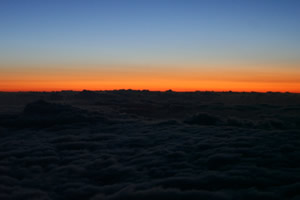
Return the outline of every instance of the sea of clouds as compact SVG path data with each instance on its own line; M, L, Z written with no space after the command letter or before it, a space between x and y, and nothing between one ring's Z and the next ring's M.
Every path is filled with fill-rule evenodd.
M168 107L169 111L157 110L150 111L148 103L134 107L118 108L118 113L91 110L65 103L56 103L40 100L27 104L19 114L2 114L0 120L0 199L7 200L44 200L57 199L80 200L84 199L99 200L106 199L110 200L171 199L231 200L250 199L274 200L289 199L293 200L300 199L300 131L297 121L299 116L294 111L299 107L287 106L272 107L265 105L246 106L234 105L208 105L181 118L167 118L153 119L153 112L159 112L161 116L166 116L168 112L181 113L179 105ZM220 109L227 110L231 113L240 112L261 112L263 108L269 113L267 118L249 117L245 118L223 115ZM294 108L289 115L283 115L288 108ZM151 109L158 106L152 102ZM282 112L278 116L274 110ZM115 102L115 106L120 104Z

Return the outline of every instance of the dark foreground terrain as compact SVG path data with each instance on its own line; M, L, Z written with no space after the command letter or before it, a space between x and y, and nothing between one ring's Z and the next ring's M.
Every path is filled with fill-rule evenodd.
M228 92L224 93L204 92L185 93L121 90L96 92L88 91L77 92L67 91L53 93L0 93L0 200L18 199L23 200L51 199L86 200L114 199L147 200L162 199L237 200L300 199L300 94L280 93L240 93Z

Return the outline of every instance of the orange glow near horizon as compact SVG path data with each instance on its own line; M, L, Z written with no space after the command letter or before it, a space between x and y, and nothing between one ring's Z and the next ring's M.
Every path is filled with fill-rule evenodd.
M142 90L147 89L153 91L164 91L170 89L177 91L224 91L251 92L249 91L264 92L270 91L277 92L289 92L300 93L300 72L294 65L286 68L270 66L257 66L251 67L245 67L239 70L236 66L229 67L227 66L221 66L209 67L205 66L195 67L191 66L187 67L166 66L160 67L155 66L143 67L122 67L118 66L108 67L86 66L85 68L76 66L60 67L56 66L52 67L2 67L0 77L0 91L8 91L12 92L21 91L53 91L70 90L79 91L84 89L91 90L103 90L126 89Z
M173 85L170 81L168 86L161 86L162 82L159 82L155 84L135 83L131 82L116 84L118 83L109 83L89 82L85 81L83 82L50 82L52 83L45 82L41 84L36 82L32 83L27 83L22 86L15 84L10 84L6 85L6 89L1 89L1 91L5 92L14 92L37 91L43 91L47 92L54 91L69 90L80 91L85 89L90 90L103 90L126 89L141 90L145 89L153 91L164 91L170 89L174 91L182 92L187 91L230 91L228 90L239 92L249 92L253 91L258 92L265 92L269 91L278 92L287 92L300 93L300 83L295 84L285 83L286 84L278 83L249 83L245 82L241 83L232 82L212 81L200 81L196 83L191 83L181 84L176 81Z

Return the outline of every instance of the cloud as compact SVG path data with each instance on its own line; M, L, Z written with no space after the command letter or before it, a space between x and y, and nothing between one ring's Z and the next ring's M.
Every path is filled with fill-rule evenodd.
M204 125L217 125L221 123L222 121L219 117L206 113L197 113L197 114L193 116L186 120L185 119L185 123L191 124Z
M263 105L242 106L215 104L205 104L198 106L186 105L184 113L176 109L180 113L174 117L169 117L174 112L166 106L168 101L177 101L175 92L172 98L167 94L153 93L145 94L139 100L137 91L111 93L110 97L130 95L124 98L133 99L141 105L141 101L163 102L157 106L163 109L152 113L166 113L154 119L148 119L139 114L134 118L119 112L122 105L109 104L111 100L95 107L94 100L89 101L85 100L76 104L70 96L73 104L67 105L61 102L35 101L26 106L24 112L0 114L0 199L68 199L72 200L87 199L204 199L236 200L243 199L299 199L300 161L299 128L292 126L296 121L287 120L297 118L297 114L289 105L281 106L267 106ZM261 125L262 121L269 124L265 127ZM279 117L276 112L283 112ZM278 121L285 126L278 126ZM189 98L185 101L195 101ZM185 123L185 119L192 120ZM276 121L275 125L269 121ZM190 110L189 106L195 108Z
M111 200L137 200L141 199L150 200L154 199L161 200L167 199L182 200L186 199L193 200L201 199L206 200L229 200L229 199L226 195L219 192L197 191L182 191L175 189L151 188L153 189L137 191L132 187L128 187L128 188L122 190L116 194L109 196L97 195L90 200L102 200L106 199Z

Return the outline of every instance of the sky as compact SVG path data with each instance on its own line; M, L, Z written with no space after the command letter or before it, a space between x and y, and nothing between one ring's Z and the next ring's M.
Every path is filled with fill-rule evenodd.
M199 91L260 91L300 92L300 1L296 0L0 0L0 91L45 91L76 90L147 89L152 90Z

